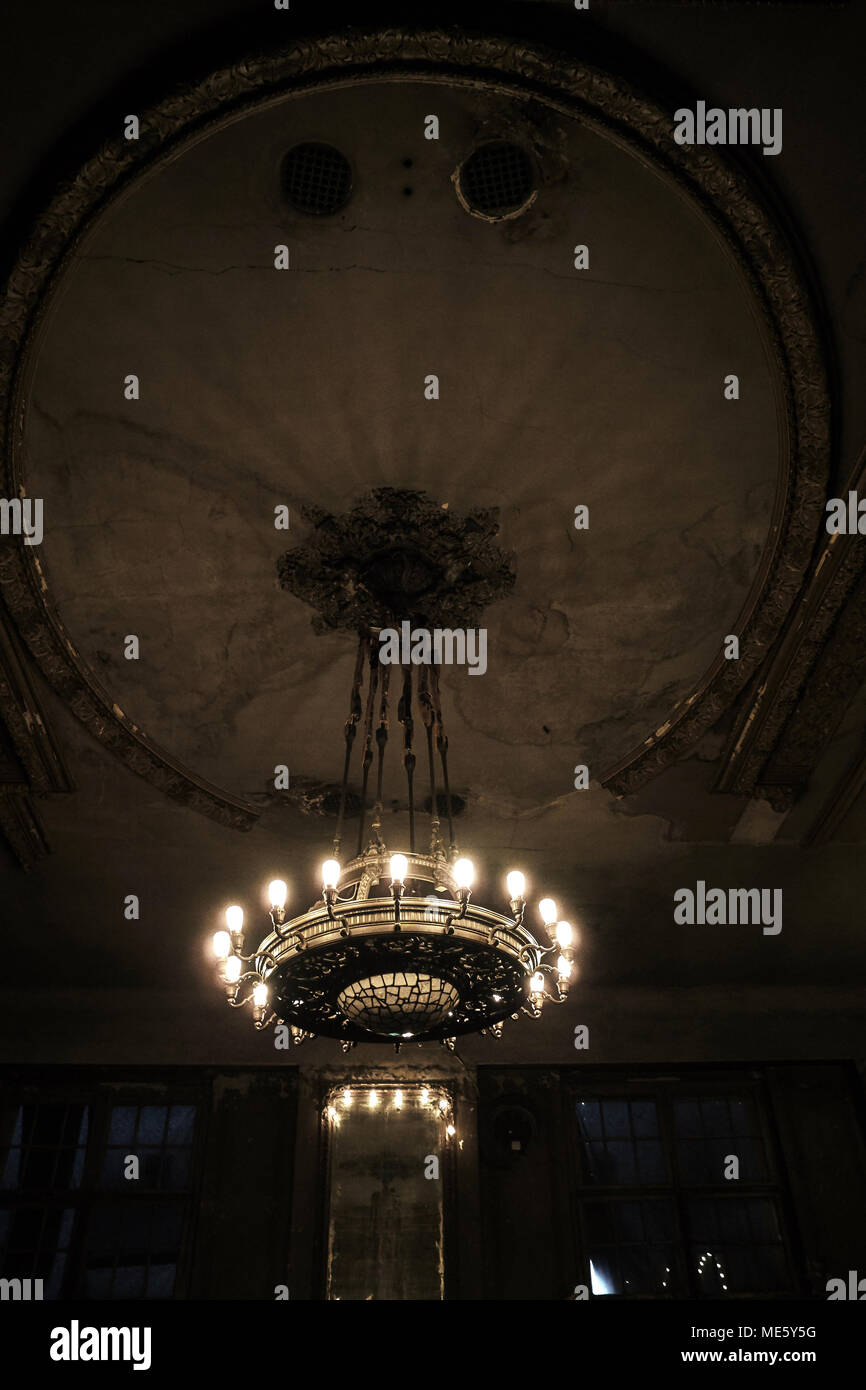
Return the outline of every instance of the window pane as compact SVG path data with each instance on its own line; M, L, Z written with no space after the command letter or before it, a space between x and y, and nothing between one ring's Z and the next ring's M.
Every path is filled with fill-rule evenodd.
M701 1293L708 1296L721 1296L738 1293L786 1292L790 1283L775 1203L769 1198L718 1197L692 1200L688 1203L692 1266Z
M136 1138L139 1143L150 1144L160 1144L163 1140L167 1115L167 1106L142 1106L139 1113L137 1133Z
M674 1234L673 1211L668 1201L586 1202L584 1208L592 1290L595 1295L642 1295L669 1296L678 1291L679 1285L673 1239Z
M602 1134L601 1107L598 1102L586 1102L582 1101L577 1103L577 1116L579 1132L583 1138L600 1138Z
M109 1130L109 1144L127 1144L133 1142L138 1108L134 1106L113 1106L111 1112Z
M196 1111L196 1107L192 1105L174 1105L170 1107L166 1143L173 1145L191 1145L193 1140Z
M757 1115L752 1097L725 1096L674 1102L674 1114L678 1167L681 1181L690 1186L717 1185L726 1181L725 1169L728 1156L735 1156L739 1162L739 1181L764 1182L768 1180L768 1168Z

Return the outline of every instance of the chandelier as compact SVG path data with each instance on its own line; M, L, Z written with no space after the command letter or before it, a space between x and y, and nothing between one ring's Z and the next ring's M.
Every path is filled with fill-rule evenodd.
M320 1035L339 1039L345 1053L361 1042L392 1043L398 1053L403 1042L436 1040L452 1051L458 1035L476 1032L500 1038L505 1020L540 1016L544 1002L564 1003L574 970L575 929L559 917L553 899L541 899L537 908L546 941L527 926L526 879L517 869L506 875L507 912L473 902L474 865L456 846L437 666L382 666L376 631L360 638L345 733L344 767L332 856L321 865L321 897L299 916L287 916L287 884L279 879L269 884L269 930L252 953L244 955L244 911L236 903L225 910L225 928L214 933L213 948L230 1005L251 1008L256 1029L285 1024L295 1044ZM403 675L397 715L402 731L402 759L407 788L408 842L392 849L382 837L383 782L390 724L392 670ZM341 855L353 745L363 717L360 817L355 855L343 864ZM417 713L424 725L429 785L429 839L418 849L414 738ZM373 759L378 763L368 839L364 841ZM443 844L440 808L444 808L449 844Z
M455 626L465 637L487 604L508 597L516 579L509 557L494 543L499 524L494 508L461 515L417 490L378 488L340 517L311 506L301 510L312 528L309 540L286 553L277 564L281 586L316 609L313 628L352 630L359 638L344 739L343 773L332 853L321 865L321 897L297 917L286 914L287 884L278 878L269 885L269 929L250 955L244 953L244 912L237 903L229 907L212 943L230 1005L250 1008L257 1029L284 1024L296 1044L315 1036L334 1037L346 1052L361 1042L438 1042L453 1051L458 1035L477 1032L499 1038L506 1020L540 1016L545 1001L564 1003L574 972L575 931L548 897L536 904L541 926L527 924L526 879L518 869L507 874L502 910L473 901L474 865L457 847L443 718L435 642L430 656L385 653L385 625L405 629L417 622L427 634L453 638ZM406 820L400 841L387 845L382 832L385 763L392 720L392 679L402 746ZM423 728L429 796L416 808L415 728ZM342 852L347 813L359 810L357 841L349 858ZM353 748L360 731L360 798L349 793Z

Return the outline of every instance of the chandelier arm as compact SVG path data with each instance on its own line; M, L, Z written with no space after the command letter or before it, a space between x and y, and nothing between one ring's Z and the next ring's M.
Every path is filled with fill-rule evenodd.
M403 724L404 734L404 743L403 762L406 775L409 818L409 842L410 854L415 852L415 823L414 774L416 759L413 749L414 722L412 715L412 666L406 666L403 670L403 688L398 707L398 720Z
M357 853L360 857L363 852L363 841L367 802L367 793L370 767L372 763L373 723L374 705L378 682L378 660L372 639L368 639L369 677L365 716L364 750L362 761L362 792Z
M363 675L363 670L367 639L362 635L359 640L350 699L350 707L344 730L345 744L345 755L337 823L333 844L334 858L339 859L343 831L349 772L354 741L361 714L360 688Z
M449 848L453 853L455 846L452 806L447 757L448 751L448 740L444 732L439 683L439 674L437 665L432 665L431 670L431 688L433 696L436 727L437 732L436 739L441 764L445 796L449 838Z
M234 1008L240 1008L251 1002L253 997L252 991L242 999L238 999L236 993L235 998L228 1000L230 1006ZM251 971L243 974L236 983L236 987L239 987L243 982L254 978L258 983L262 983L261 977L258 971Z

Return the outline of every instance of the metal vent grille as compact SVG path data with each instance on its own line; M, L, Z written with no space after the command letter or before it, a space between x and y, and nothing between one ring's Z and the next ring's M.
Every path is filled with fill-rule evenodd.
M289 204L297 211L310 216L332 215L344 207L348 200L352 189L352 176L350 164L343 154L334 147L319 143L301 143L289 150L283 161L281 174L283 193Z
M481 145L464 161L459 174L459 190L470 211L492 218L512 215L527 206L535 190L535 170L531 158L521 146L503 140Z

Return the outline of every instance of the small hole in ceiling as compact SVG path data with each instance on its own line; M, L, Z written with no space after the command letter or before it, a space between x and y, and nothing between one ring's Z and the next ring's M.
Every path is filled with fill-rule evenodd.
M479 146L469 155L460 168L458 178L458 189L463 202L471 212L494 219L512 216L526 208L532 200L535 192L535 170L533 162L526 150L512 142L494 141Z
M301 143L290 149L283 159L281 171L281 183L284 196L292 208L306 215L313 216L331 215L342 209L348 201L352 190L352 169L345 156L334 147L319 143Z

